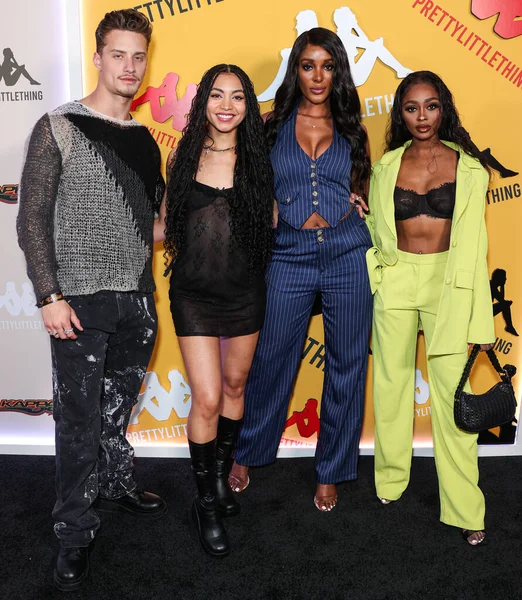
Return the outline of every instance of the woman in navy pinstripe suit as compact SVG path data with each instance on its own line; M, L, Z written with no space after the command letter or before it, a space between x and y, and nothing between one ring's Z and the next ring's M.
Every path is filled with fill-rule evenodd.
M275 459L302 350L314 299L320 293L322 301L326 354L321 412L321 431L316 451L317 488L314 503L320 511L330 511L337 503L336 483L355 478L362 419L372 301L365 263L365 252L372 244L365 222L354 211L350 212L350 192L361 194L366 190L370 169L366 131L360 123L360 103L350 72L347 55L339 38L328 29L314 28L298 37L293 47L286 76L275 97L274 110L265 120L274 171L278 219L273 257L267 273L267 311L246 389L244 420L235 453L235 461L229 480L232 488L240 492L249 484L248 467L269 463Z

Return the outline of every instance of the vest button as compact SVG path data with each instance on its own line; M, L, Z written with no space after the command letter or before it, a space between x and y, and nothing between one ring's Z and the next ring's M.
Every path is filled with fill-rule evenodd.
M448 280L447 278L445 282L447 285L451 284L451 279L448 278Z
M316 164L314 163L312 163L311 166L312 169L316 168Z
M318 194L318 192L317 191L313 191L312 194L313 196L317 196Z
M319 204L319 201L317 200L313 200L312 203L315 207L316 206Z
M452 244L452 247L456 247L457 246L457 242L455 240Z
M285 200L286 203L289 203L291 200L288 196Z

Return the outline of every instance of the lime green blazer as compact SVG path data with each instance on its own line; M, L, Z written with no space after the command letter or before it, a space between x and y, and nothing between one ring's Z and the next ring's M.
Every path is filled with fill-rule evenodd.
M433 338L427 351L428 356L466 352L468 343L488 344L495 341L495 337L487 261L487 234L485 222L485 200L490 177L478 160L465 153L457 144L442 142L459 153L456 181L456 200L452 223L449 253ZM393 195L403 153L412 142L408 142L402 147L387 153L374 164L370 184L369 203L370 213L366 219L373 241L373 247L368 250L366 257L372 293L376 292L381 282L383 269L393 266L398 261Z

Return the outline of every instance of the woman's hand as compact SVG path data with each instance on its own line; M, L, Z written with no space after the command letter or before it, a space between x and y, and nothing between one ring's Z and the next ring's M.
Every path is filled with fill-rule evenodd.
M360 218L365 219L365 214L369 214L369 208L364 199L359 195L353 192L350 195L350 202L356 209L358 213Z
M275 230L277 228L278 224L278 214L279 214L277 202L278 201L274 200L273 205L273 221L272 226Z
M166 216L166 206L167 188L165 188L164 196L161 203L158 217L156 217L154 221L153 232L153 238L155 243L165 240Z
M490 350L494 347L494 343L489 343L491 344L480 344L480 351L486 351L486 352ZM476 344L471 343L468 344L468 349L470 349Z

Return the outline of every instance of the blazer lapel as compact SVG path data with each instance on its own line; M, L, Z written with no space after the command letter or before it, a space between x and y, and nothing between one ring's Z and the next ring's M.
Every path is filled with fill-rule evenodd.
M471 195L472 188L474 185L474 181L471 175L471 169L459 160L459 166L457 170L456 187L456 193L455 206L453 218L453 226L457 225L467 206Z
M385 174L382 180L382 188L379 192L382 199L381 208L385 222L395 241L397 237L395 219L395 209L393 200L394 192L401 163L402 156L409 143L384 156L380 163L382 168L385 169Z
M459 152L459 159L456 178L456 195L455 208L453 216L453 223L452 227L456 226L461 218L467 206L472 195L472 192L476 182L476 177L473 177L473 170L482 168L479 162L468 155L458 146L449 142L444 141L445 144Z

